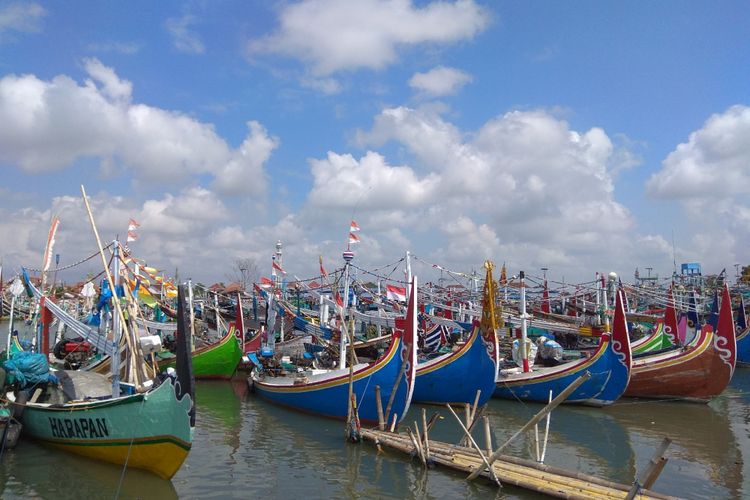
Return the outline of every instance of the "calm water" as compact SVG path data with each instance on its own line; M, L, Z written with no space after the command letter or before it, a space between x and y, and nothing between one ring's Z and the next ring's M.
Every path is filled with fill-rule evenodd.
M170 483L138 470L127 470L120 486L120 498L345 498L538 498L534 495L508 486L501 491L480 480L469 485L462 475L440 468L425 472L417 462L391 450L379 455L371 444L352 445L344 442L343 423L299 414L268 404L248 393L244 378L231 381L197 383L197 426L192 450L185 464ZM653 489L660 492L690 498L741 498L750 495L750 386L750 369L738 369L728 391L708 405L627 400L605 409L561 406L553 412L546 463L565 467L623 482L629 482L644 465L664 436L674 439L667 453L669 462ZM123 469L48 449L27 440L1 458L0 483L3 498L115 498ZM496 443L510 436L540 409L540 405L494 400L487 407ZM461 437L452 416L441 410L445 418L437 423L431 437L456 442ZM529 458L533 455L533 435L529 435L513 445L509 454ZM408 415L407 422L413 422L421 411L419 406ZM428 415L440 408L427 406Z

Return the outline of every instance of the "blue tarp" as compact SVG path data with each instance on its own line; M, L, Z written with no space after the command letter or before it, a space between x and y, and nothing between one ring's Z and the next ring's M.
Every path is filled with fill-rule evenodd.
M40 383L45 383L49 381L57 383L57 378L49 374L49 365L45 355L26 351L14 353L11 358L2 364L8 375L8 382L18 381L21 388L23 388Z

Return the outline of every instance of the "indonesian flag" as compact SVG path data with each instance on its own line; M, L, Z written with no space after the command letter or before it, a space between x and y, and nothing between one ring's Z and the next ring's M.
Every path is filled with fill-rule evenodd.
M327 273L324 268L322 256L319 256L320 269L320 273L323 277L327 277Z
M355 232L360 231L360 228L356 222L357 221L352 220L350 226L350 232Z
M286 270L285 272L280 265L274 260L272 264L272 268L277 271L281 272L282 274L286 274Z
M272 286L276 283L274 281L269 278L265 277L262 277L261 279L260 286Z
M386 285L386 295L388 300L400 301L405 302L406 300L406 287L400 287L393 285Z
M134 220L134 219L130 218L129 220L128 231L132 231L141 226L140 225L137 221Z
M360 242L360 238L355 234L352 232L350 232L349 237L349 243L351 244L358 243Z
M138 239L138 235L134 232L136 231L129 230L127 233L127 242L132 242L137 240Z

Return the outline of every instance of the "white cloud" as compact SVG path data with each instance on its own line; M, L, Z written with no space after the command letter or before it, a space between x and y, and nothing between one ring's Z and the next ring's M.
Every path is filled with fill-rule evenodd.
M8 4L0 8L0 43L5 38L7 33L14 31L28 33L33 33L41 31L41 22L48 12L40 4L32 2L17 2Z
M688 142L680 144L664 161L660 171L651 176L647 184L648 193L656 197L686 200L700 198L714 198L719 194L732 195L750 193L750 106L735 105L722 114L715 114L708 119L701 129L690 134Z
M316 76L326 76L339 71L363 68L381 69L396 61L399 47L431 43L450 43L472 38L488 25L488 13L472 0L467 0L431 2L422 7L415 7L411 0L362 0L355 2L347 0L308 0L285 5L280 13L280 26L276 32L265 37L249 42L248 47L250 56L276 54L301 60Z
M263 166L270 157L272 152L279 144L279 140L269 136L261 124L252 120L248 125L250 133L238 150L234 151L230 160L218 170L213 186L218 191L227 194L248 194L259 195L265 193L266 183Z
M132 172L137 181L148 183L167 181L178 184L187 182L192 176L204 174L215 176L215 188L226 194L261 194L264 188L263 165L279 142L269 137L260 124L252 122L248 136L238 150L232 149L215 131L213 126L178 112L132 103L132 83L118 77L114 70L95 59L85 60L84 67L90 78L81 86L67 76L58 76L49 81L43 81L32 75L8 75L0 79L0 123L14 123L14 127L0 127L0 161L15 163L28 172L33 173L61 170L86 157L98 157L107 175L114 175L118 167Z
M188 14L178 18L169 18L166 22L166 28L173 40L173 44L179 51L192 54L203 54L205 51L205 47L202 41L195 33L190 30L191 26L197 23L197 17Z
M647 193L656 198L679 201L684 213L684 218L689 221L689 233L677 236L683 243L679 253L689 260L701 260L703 267L711 272L719 272L722 268L745 260L750 243L750 203L747 198L750 193L750 107L735 104L724 112L712 116L705 122L702 128L690 134L688 142L680 144L663 160L661 170L651 176L646 185Z
M472 81L472 76L458 69L441 66L439 66L425 73L415 73L409 81L409 86L427 95L436 97L455 94L467 83Z
M414 156L415 167L404 166L411 174L411 178L398 181L402 192L409 186L430 186L405 202L369 204L370 211L409 208L425 215L418 223L444 233L444 243L429 250L439 257L462 260L465 265L476 264L487 257L538 266L558 266L584 273L594 263L610 267L613 259L632 256L634 220L629 211L613 197L614 187L609 167L616 151L604 130L596 128L581 132L571 130L567 123L544 111L514 111L490 120L474 133L463 132L434 112L401 107L383 110L376 118L370 131L357 133L359 145L382 144L395 140ZM412 218L405 217L399 227L411 229ZM355 195L344 198L342 194L338 199L353 204ZM337 175L331 175L326 182L338 184ZM393 169L380 159L380 170ZM356 164L347 173L356 172Z

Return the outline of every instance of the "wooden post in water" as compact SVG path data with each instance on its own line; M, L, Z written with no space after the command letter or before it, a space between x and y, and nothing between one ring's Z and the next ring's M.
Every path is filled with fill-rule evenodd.
M422 407L422 418L423 432L424 442L425 458L426 462L429 462L430 458L429 440L428 435L428 429L426 415L426 409Z
M650 460L647 466L638 476L632 487L625 498L628 500L633 500L642 488L650 488L656 480L666 464L667 460L663 455L672 442L671 439L665 437Z
M488 460L490 464L499 458L503 449L512 441L535 425L543 418L566 399L572 392L585 382L591 378L591 373L587 371L575 380L562 392L540 411L510 438L503 444L490 456ZM477 478L482 471L482 467L477 467L468 477L469 481Z
M382 405L381 393L381 389L379 385L376 385L375 389L376 401L376 405L378 417L378 429L382 431L385 430L385 423Z
M485 436L485 444L487 451L488 456L492 454L492 443L490 425L489 420L489 416L483 416Z
M491 477L496 482L499 487L503 487L495 472L491 464L485 455L475 441L469 430L465 427L458 416L450 406L449 404L446 404L450 412L451 412L458 422L465 434L465 436L480 456L482 460L486 466Z

